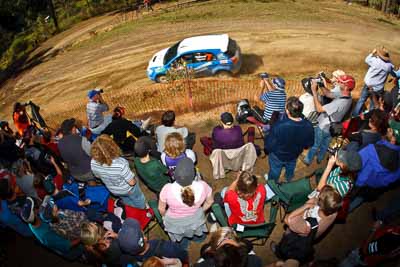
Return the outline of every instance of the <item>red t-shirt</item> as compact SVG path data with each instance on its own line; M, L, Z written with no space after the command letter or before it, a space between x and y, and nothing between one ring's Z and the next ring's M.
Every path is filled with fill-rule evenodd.
M259 224L265 222L264 213L264 207L266 196L266 191L264 185L259 184L254 195L249 200L240 199L235 191L231 190L227 191L224 198L224 202L228 203L231 211L231 215L228 219L229 225L238 224Z

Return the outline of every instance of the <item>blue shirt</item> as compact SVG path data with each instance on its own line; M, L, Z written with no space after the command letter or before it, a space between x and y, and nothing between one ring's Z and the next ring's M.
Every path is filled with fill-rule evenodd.
M303 149L310 147L314 144L314 129L310 121L303 119L300 121L295 121L286 117L281 120L276 122L271 129L270 133L267 135L265 137L264 145L266 150L270 153L274 153L279 160L284 161L291 161L296 159L302 153Z
M356 182L356 186L360 187L365 186L376 188L385 187L394 182L400 179L400 169L398 166L396 171L391 172L382 165L381 160L376 150L375 145L371 144L359 151L362 161L362 167L358 174ZM397 146L390 143L387 141L383 140L376 143L378 145L383 145L389 149L400 153L400 146Z
M377 56L373 56L373 54L369 54L366 58L365 61L369 66L369 68L365 76L364 81L367 86L372 87L374 91L379 91L383 89L387 78L388 74L390 74L394 77L396 77L394 71L394 66L391 62L387 62L383 60Z
M260 100L263 101L265 106L264 111L263 119L269 121L274 111L283 112L285 109L286 99L286 95L285 91L280 89L277 89L272 91L268 91L261 95Z

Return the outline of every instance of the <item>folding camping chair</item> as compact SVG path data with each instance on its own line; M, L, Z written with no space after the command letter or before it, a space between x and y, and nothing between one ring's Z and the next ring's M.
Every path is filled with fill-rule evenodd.
M278 209L276 201L272 201L266 204L270 204L269 221L261 224L252 224L254 225L249 224L243 225L235 224L231 226L235 231L239 237L248 239L253 245L259 245L261 246L265 244L272 232L276 224L275 223ZM219 224L223 227L229 226L225 213L222 208L220 204L214 203L211 208L213 213L215 216Z

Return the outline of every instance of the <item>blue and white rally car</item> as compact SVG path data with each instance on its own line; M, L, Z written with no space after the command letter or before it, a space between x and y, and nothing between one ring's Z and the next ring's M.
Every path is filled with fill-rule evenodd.
M240 69L242 60L240 48L235 41L230 38L226 33L221 35L209 35L187 38L177 43L170 47L157 52L150 60L147 70L147 74L150 80L161 83L167 82L167 71L172 68L178 68L183 65L193 69L195 77L203 77L216 75L219 77L229 77L237 73Z

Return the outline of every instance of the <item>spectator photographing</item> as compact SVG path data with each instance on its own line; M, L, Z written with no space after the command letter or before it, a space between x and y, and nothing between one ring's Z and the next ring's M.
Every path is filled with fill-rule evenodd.
M315 107L318 112L321 113L318 118L318 126L314 128L314 145L311 147L303 161L309 167L317 153L317 164L321 163L324 158L330 142L332 138L330 131L331 122L340 122L349 110L352 104L351 93L355 86L355 81L353 77L348 75L343 76L339 76L337 81L340 86L342 96L334 99L329 104L323 105L319 102L317 91L317 85L315 81L313 81L311 87L313 95Z
M363 106L367 99L371 97L369 109L372 110L377 104L377 100L383 95L385 83L389 74L396 78L396 75L394 71L394 66L391 61L389 53L385 47L381 46L381 47L376 48L365 58L365 62L367 63L369 67L364 79L365 84L361 91L361 95L353 111L352 116L358 116L362 111Z
M269 169L268 179L272 179L278 181L283 168L285 168L285 177L288 182L293 178L298 156L306 149L312 146L314 142L314 130L312 124L307 120L302 118L303 105L297 97L290 97L287 101L285 110L287 117L275 123L272 127L269 134L265 136L264 146L266 152L269 152Z
M138 208L143 209L146 207L146 201L135 175L130 169L128 161L121 157L121 151L117 144L107 135L100 135L92 145L91 153L93 157L91 161L91 168L96 177L100 178L110 192L116 196L121 197L124 203L124 204Z
M101 89L96 89L88 91L88 96L89 100L86 107L86 111L88 123L90 129L94 134L98 135L111 123L112 119L111 115L104 116L103 113L109 110L109 106L104 100L102 96L103 90Z
M279 77L271 79L269 78L268 74L265 73L261 75L260 85L261 91L260 99L264 104L264 110L262 118L262 122L266 124L269 123L271 124L278 119L280 113L285 111L285 107L286 99L285 84L285 80Z

